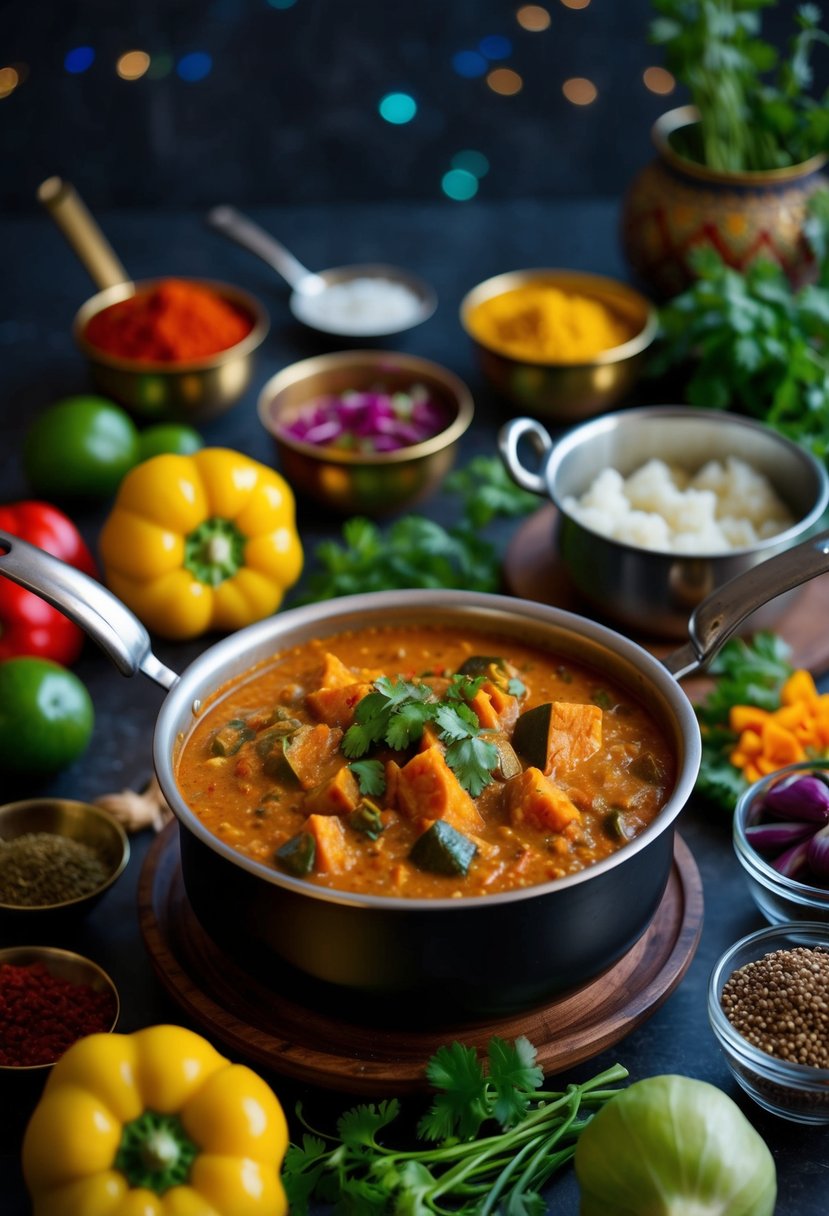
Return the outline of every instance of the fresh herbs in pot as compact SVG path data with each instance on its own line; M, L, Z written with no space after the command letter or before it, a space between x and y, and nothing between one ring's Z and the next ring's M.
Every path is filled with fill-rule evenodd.
M674 137L675 148L684 156L723 173L770 170L801 163L827 148L829 141L829 94L814 98L809 91L813 84L810 55L816 43L829 45L829 36L821 27L821 8L815 4L801 4L794 15L795 31L783 58L774 46L762 38L761 10L770 6L770 0L652 0L657 15L650 25L650 40L664 47L666 66L688 90L700 116L699 123Z

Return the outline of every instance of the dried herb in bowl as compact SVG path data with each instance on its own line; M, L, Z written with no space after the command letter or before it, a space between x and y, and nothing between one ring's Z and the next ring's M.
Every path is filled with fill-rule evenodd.
M106 882L110 872L103 859L90 845L67 836L48 832L31 832L0 842L0 903L13 906L32 907L64 903L91 893Z

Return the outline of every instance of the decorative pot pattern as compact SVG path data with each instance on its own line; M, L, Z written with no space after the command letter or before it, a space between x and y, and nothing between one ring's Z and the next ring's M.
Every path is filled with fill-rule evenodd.
M777 262L795 287L815 277L815 260L802 232L809 198L819 188L829 186L829 179L821 171L828 159L823 154L786 169L728 174L718 172L680 156L671 145L670 135L696 120L697 111L688 105L664 114L655 124L652 135L659 156L633 180L623 200L621 223L622 250L633 272L652 294L666 299L682 291L695 278L690 258L695 249L711 247L731 266L742 271L758 258Z

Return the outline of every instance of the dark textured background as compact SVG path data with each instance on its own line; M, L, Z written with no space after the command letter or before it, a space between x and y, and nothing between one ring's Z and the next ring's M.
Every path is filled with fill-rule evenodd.
M681 89L666 99L645 89L642 70L662 63L661 50L646 43L651 0L592 0L580 11L546 0L552 23L545 32L527 33L516 21L519 0L4 0L0 4L0 65L23 65L23 82L0 102L0 200L7 208L31 209L37 182L56 172L73 180L91 205L204 205L221 199L250 205L380 199L441 198L441 179L457 152L473 148L490 161L478 197L617 195L650 154L649 128L661 111L686 99ZM453 68L453 56L496 34L510 39L512 52L491 66L509 67L524 79L520 94L496 96L482 78L464 79ZM410 93L419 104L416 119L403 126L388 125L376 111L380 97L395 90ZM123 81L114 70L119 56L130 49L145 49L153 59L150 73L135 82ZM561 93L562 81L577 75L591 79L599 92L594 104L574 107ZM195 51L210 54L213 68L203 80L187 83L176 74L182 57ZM790 32L795 0L782 0L763 20L771 39ZM85 44L95 49L95 62L79 76L66 72L66 52Z

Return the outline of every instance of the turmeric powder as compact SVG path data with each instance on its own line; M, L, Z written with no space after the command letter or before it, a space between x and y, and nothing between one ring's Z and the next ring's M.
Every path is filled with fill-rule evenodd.
M598 299L542 283L530 283L483 301L473 310L469 318L469 327L473 336L484 345L516 359L532 362L577 364L591 360L604 351L617 347L636 335L632 325Z
M729 713L729 726L739 737L729 757L731 764L740 769L749 783L790 764L826 755L829 748L829 694L819 694L810 672L798 668L786 681L781 690L780 707L772 712L748 705L732 706Z

